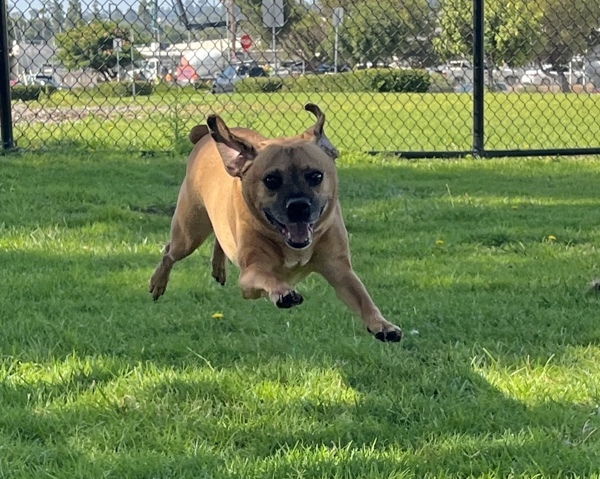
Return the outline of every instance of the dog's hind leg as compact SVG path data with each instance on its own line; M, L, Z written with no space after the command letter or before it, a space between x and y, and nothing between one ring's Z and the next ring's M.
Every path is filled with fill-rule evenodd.
M178 204L172 219L170 240L165 246L162 259L151 278L149 285L149 291L155 301L165 292L169 279L169 275L174 263L187 257L199 247L213 231L212 225L204 206L182 204Z
M221 286L225 285L226 279L226 256L216 236L215 239L211 261L212 269L212 276Z

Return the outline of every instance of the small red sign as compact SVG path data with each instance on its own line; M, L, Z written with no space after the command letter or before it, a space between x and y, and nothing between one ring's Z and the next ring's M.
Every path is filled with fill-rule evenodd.
M253 42L252 41L251 37L248 35L246 34L242 36L240 40L241 45L244 51L248 51L251 47Z

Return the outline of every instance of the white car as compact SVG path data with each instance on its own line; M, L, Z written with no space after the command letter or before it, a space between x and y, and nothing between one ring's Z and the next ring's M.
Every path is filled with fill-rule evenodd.
M471 63L466 60L453 60L444 65L441 70L441 74L448 80L448 82L455 86L466 84L473 84L473 68Z
M469 84L473 85L474 75L474 69L470 61L466 60L452 60L441 68L441 74L447 79L449 83L456 87L464 86ZM487 68L484 71L484 81L487 85L489 77L489 72Z
M543 69L529 69L531 70L526 70L524 75L520 79L521 84L525 85L544 86L551 86L557 83L556 71L554 76L550 72L546 73Z
M501 82L505 83L511 87L517 85L526 71L521 68L513 68L506 66L494 69L492 72L492 76L495 82Z
M526 70L520 81L523 85L546 86L550 86L557 85L559 82L558 76L559 74L557 70L548 68L543 69L539 68L537 69L532 69ZM572 84L582 84L584 80L584 75L583 71L573 70L570 73L568 67L563 67L561 70L568 82Z

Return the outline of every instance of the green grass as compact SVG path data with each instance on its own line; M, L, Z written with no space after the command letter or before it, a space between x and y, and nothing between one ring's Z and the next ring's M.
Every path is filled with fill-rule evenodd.
M102 106L110 112L109 117L93 112L83 118L56 123L48 121L17 125L16 136L20 147L31 148L52 145L73 145L97 148L119 148L155 150L177 150L191 127L204 121L207 114L217 112L232 124L258 128L267 135L277 136L306 128L311 122L309 115L301 110L308 101L319 103L328 117L327 131L336 145L344 151L399 151L468 150L472 148L472 95L450 93L424 94L317 93L311 94L287 93L215 95L204 91L175 90L148 97L130 98L91 98L88 94L79 98L65 94L28 105L35 108L43 107L50 111ZM600 127L594 119L600 117L600 95L524 93L487 93L486 98L486 145L487 149L597 147Z
M71 150L0 158L0 450L0 478L432 478L580 478L600 477L600 297L586 293L586 284L599 274L600 226L598 222L600 158L580 159L398 162L381 157L344 154L339 161L342 200L356 269L384 314L408 333L401 344L381 344L369 336L320 278L312 277L298 287L306 299L301 307L283 312L265 301L242 301L233 268L223 289L209 277L209 244L175 267L167 294L154 304L145 289L168 234L169 216L186 164L180 156L141 157L109 150L88 153Z

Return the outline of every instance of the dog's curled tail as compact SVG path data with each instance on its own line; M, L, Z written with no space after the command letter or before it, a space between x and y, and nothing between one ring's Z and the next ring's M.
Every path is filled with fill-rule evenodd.
M209 130L207 126L205 125L195 125L191 130L188 136L188 137L192 144L196 144L200 139L209 134Z

